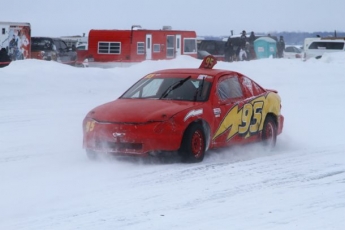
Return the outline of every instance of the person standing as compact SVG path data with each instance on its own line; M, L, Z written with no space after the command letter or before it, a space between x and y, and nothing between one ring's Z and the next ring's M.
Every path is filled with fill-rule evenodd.
M254 46L254 42L256 39L256 37L253 31L252 31L250 35L248 40L249 44L249 59L251 60L256 59L255 51Z
M279 58L283 58L284 54L285 44L285 40L284 42L283 36L280 36L280 38L277 44L278 59Z
M240 44L237 56L238 56L238 59L242 61L242 60L246 60L247 58L246 46L247 42L247 37L246 32L247 31L243 30L241 35L240 38Z
M247 31L243 30L241 35L240 38L240 46L243 50L244 49L247 41L247 37L246 32Z
M4 48L3 47L0 51L0 68L8 66L10 64L11 60L8 54L7 55L7 50Z
M234 61L233 60L234 53L234 49L230 36L225 44L225 61L230 62Z

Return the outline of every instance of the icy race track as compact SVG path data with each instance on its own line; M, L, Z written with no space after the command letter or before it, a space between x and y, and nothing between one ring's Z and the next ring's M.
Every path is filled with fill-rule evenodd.
M276 151L267 153L258 145L230 148L225 150L208 152L203 162L196 164L184 164L173 160L167 164L151 159L121 159L103 160L94 162L87 159L82 148L82 131L81 122L86 113L95 106L116 98L137 79L147 73L157 69L157 63L146 62L129 68L106 69L76 68L32 60L13 63L8 67L0 69L0 184L1 188L0 205L0 229L9 230L67 230L162 229L290 229L331 229L338 230L345 229L345 153L344 135L345 125L343 101L345 97L344 61L338 61L335 56L331 61L307 62L274 59L241 63L218 63L216 68L227 68L242 72L268 88L278 89L283 103L282 111L286 119L283 134L279 136ZM158 69L174 67L197 67L200 61L183 58L168 62L160 61Z

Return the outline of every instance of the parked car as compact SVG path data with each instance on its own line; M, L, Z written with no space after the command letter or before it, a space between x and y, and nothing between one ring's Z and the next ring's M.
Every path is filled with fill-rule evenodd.
M304 45L304 52L303 59L306 60L311 58L315 58L317 59L321 58L324 53L343 52L345 52L345 37L326 37L322 38L319 37L315 38L305 38Z
M68 47L65 42L61 39L59 38L41 37L32 37L31 40L31 54L32 58L44 60L49 60L47 61L53 60L62 63L71 65L75 65L77 60L77 55L76 48L74 47Z
M217 60L224 61L225 57L225 45L226 41L220 40L215 40L209 39L211 40L202 40L198 41L198 54L197 58L199 59L203 59L204 58L206 54L210 54L214 56Z
M216 58L210 55L204 59L199 68L162 70L147 74L117 99L94 108L87 114L83 121L83 145L88 156L93 159L103 153L143 156L163 156L167 153L178 153L184 162L198 162L202 161L207 150L239 144L261 142L269 147L273 147L276 143L277 135L282 133L284 118L281 112L281 99L276 90L265 89L248 77L238 72L212 68L217 63Z
M198 50L197 53L197 58L200 59L204 59L205 57L210 55L211 54L204 50Z
M88 43L79 43L76 45L76 49L79 50L88 50Z
M77 60L78 66L83 67L89 67L89 55L90 57L88 50L88 43L78 43L76 46L77 56Z
M285 58L292 59L296 58L300 58L302 57L302 53L301 49L298 48L298 47L290 45L285 47L283 57Z

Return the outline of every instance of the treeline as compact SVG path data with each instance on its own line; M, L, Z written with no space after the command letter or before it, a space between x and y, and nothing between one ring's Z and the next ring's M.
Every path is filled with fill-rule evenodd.
M286 44L295 45L303 45L304 43L304 39L307 38L318 37L316 36L325 37L345 37L345 32L339 32L335 31L331 32L323 32L319 31L321 32L314 32L310 33L306 32L272 32L271 35L274 35L278 37L281 36L283 36Z

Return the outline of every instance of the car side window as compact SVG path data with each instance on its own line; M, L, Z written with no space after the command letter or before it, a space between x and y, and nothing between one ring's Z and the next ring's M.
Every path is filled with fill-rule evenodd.
M287 47L286 50L286 52L294 52L294 48L292 47Z
M256 83L247 77L245 76L243 76L239 78L240 84L241 84L243 88L242 88L245 95L250 96L257 96L265 92L263 88Z
M68 47L64 41L60 41L60 45L61 49L66 50L68 49Z
M83 46L79 46L78 45L77 50L86 50L86 46L84 45Z
M54 39L54 44L56 48L56 50L58 50L59 51L61 47L59 41L55 40Z
M217 87L217 91L218 95L221 100L226 100L230 99L239 98L243 96L243 94L242 89L237 76L235 75L231 75L233 76L228 76L222 77L219 82Z

